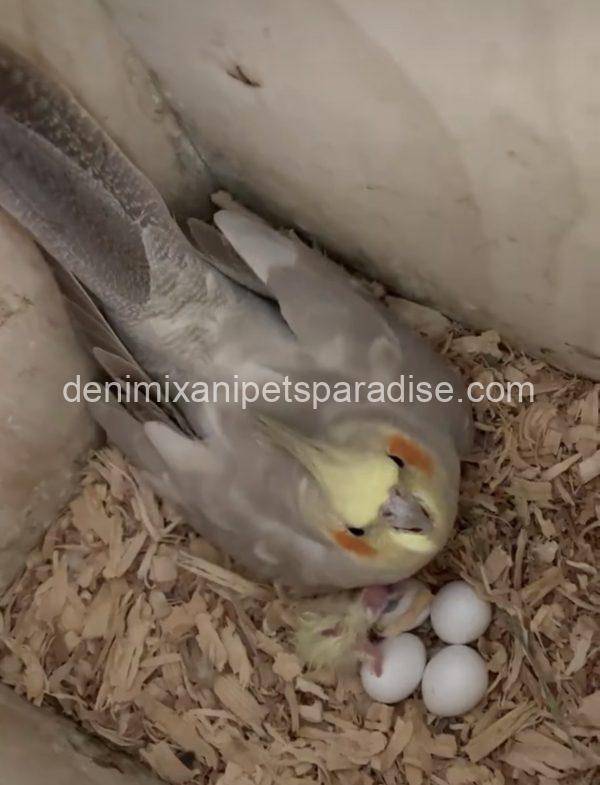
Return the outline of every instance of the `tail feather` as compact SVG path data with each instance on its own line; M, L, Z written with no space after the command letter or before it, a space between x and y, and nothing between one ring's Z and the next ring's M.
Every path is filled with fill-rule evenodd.
M172 287L172 279L178 272L173 267L189 267L194 254L154 186L131 162L67 89L47 78L41 71L0 42L0 205L30 230L39 243L65 268L76 275L102 302L111 312L134 318L151 297L157 287ZM158 262L148 257L148 236L160 237L160 247L169 249L170 269L161 262L159 275L153 275Z

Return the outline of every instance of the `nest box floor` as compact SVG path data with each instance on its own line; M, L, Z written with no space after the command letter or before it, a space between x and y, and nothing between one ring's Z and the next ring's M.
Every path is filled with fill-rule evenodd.
M41 546L30 555L25 571L0 601L0 678L34 703L53 705L111 744L141 758L168 782L222 785L306 785L310 783L412 785L518 785L593 784L600 759L599 580L597 558L600 533L600 465L599 385L559 372L502 344L496 334L468 335L436 323L430 333L470 380L531 381L535 387L534 403L478 403L476 449L464 467L460 516L451 545L420 576L434 587L460 576L477 587L494 605L494 622L477 644L490 669L490 687L484 701L466 717L448 720L428 716L418 694L394 707L374 703L363 693L358 677L304 672L291 647L293 609L291 601L272 587L259 585L236 573L234 565L190 529L173 508L159 501L120 455L109 447L90 457L77 498L49 528Z

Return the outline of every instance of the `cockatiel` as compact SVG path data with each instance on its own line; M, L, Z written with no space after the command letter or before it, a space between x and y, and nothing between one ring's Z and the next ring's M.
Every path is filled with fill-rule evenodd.
M164 406L150 401L135 404L99 403L91 408L110 439L144 471L159 492L178 502L199 532L259 578L280 582L305 592L393 583L417 571L441 549L450 535L457 510L460 458L470 448L472 425L470 408L459 377L440 356L357 285L341 268L294 237L282 234L223 196L213 225L191 221L194 247L171 217L159 194L69 93L4 46L0 50L0 205L18 219L67 274L59 275L78 320L92 342L96 358L114 380L157 380L161 385L219 381L317 385L322 398L339 383L364 385L360 400L349 402L344 394L315 406L312 401L273 400L273 391L246 407L223 401L174 400ZM365 392L369 383L396 384L402 378L435 386L441 382L452 384L454 400L396 403Z

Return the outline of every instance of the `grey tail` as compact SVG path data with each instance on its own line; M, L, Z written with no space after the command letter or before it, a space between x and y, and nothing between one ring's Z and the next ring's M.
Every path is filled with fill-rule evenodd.
M152 280L144 240L147 234L161 237L164 244L186 242L157 191L67 90L44 75L41 71L0 42L0 206L13 215L62 266L75 275L110 308L134 317L137 311L150 297Z

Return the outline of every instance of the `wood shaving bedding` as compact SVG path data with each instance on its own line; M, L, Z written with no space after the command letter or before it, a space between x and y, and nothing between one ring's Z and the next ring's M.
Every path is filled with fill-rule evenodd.
M28 559L26 570L0 600L0 678L35 704L52 704L110 743L138 756L168 782L220 785L370 785L374 783L420 785L590 785L597 781L600 758L600 584L597 558L600 533L599 385L564 374L504 346L497 333L461 334L454 328L441 337L437 319L434 337L469 380L534 383L535 402L476 403L477 445L464 470L460 516L452 543L420 576L434 588L460 575L495 605L494 621L477 646L490 668L490 687L483 703L463 718L441 719L428 716L418 695L393 707L373 703L362 691L357 674L306 673L292 649L294 603L286 595L236 572L230 561L190 529L171 506L156 499L135 470L111 447L92 455L78 494ZM431 645L435 641L427 624L419 632Z

